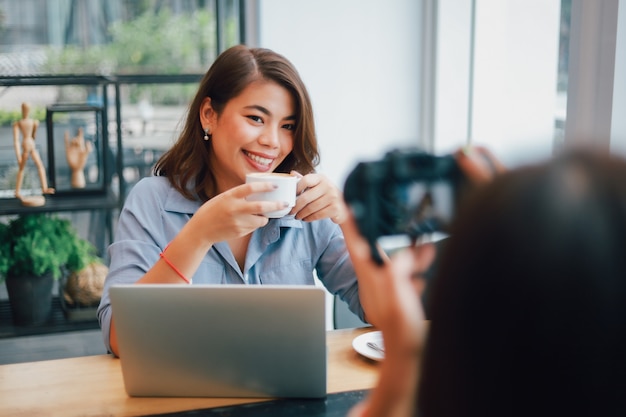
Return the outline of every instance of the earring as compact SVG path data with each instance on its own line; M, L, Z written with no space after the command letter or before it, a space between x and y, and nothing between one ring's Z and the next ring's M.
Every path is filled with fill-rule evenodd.
M203 138L205 140L203 141L208 141L210 138L210 130L208 127L204 129L205 134Z

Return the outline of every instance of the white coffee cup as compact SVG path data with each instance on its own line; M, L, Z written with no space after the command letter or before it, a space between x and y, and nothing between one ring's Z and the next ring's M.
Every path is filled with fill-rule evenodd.
M279 201L288 203L287 207L280 210L263 213L263 215L269 218L280 218L288 214L295 205L297 185L300 178L289 174L269 172L267 173L251 173L246 175L246 183L259 182L269 182L275 185L276 189L266 192L262 192L250 194L247 198L248 201Z

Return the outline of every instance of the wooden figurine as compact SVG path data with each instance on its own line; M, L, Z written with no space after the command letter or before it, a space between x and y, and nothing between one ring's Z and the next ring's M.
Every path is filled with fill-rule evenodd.
M30 106L26 103L22 103L22 119L14 122L13 127L14 146L18 164L18 171L16 181L15 196L22 201L23 206L41 206L45 204L45 198L43 195L35 196L22 196L21 191L25 167L30 156L36 166L40 179L42 190L42 194L52 194L56 191L48 186L45 169L35 145L35 136L40 121L29 118ZM21 147L19 139L20 132L22 136Z

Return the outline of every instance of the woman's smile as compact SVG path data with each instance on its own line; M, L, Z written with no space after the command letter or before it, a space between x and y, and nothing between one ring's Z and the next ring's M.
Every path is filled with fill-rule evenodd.
M260 171L266 171L272 168L272 164L276 158L265 157L258 154L253 153L249 151L243 150L243 154L250 160L250 164L256 169Z

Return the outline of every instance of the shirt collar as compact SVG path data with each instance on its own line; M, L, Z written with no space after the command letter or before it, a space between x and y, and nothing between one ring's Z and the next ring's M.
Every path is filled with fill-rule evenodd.
M173 187L170 187L164 202L164 209L169 212L179 213L192 215L198 210L202 203L200 200L190 200L186 198Z

